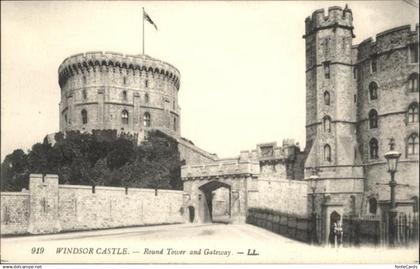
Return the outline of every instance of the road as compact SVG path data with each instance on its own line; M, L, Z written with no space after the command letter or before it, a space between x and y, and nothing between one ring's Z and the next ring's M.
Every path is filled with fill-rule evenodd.
M36 263L360 263L413 263L418 261L418 252L416 248L411 249L353 248L345 248L335 249L313 246L286 238L257 227L245 224L205 224L201 225L182 224L178 225L166 225L78 232L31 236L7 237L1 239L1 262L21 263L19 262Z

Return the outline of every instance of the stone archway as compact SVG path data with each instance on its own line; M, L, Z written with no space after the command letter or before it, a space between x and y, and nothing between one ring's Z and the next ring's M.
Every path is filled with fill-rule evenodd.
M227 212L228 218L222 221L225 222L230 222L232 202L231 199L231 187L229 184L218 181L211 181L202 185L198 188L204 195L204 207L202 207L204 212L202 212L207 223L208 222L215 222L214 214L215 212L214 196L214 192L219 189L223 188L227 189L228 197L226 203Z

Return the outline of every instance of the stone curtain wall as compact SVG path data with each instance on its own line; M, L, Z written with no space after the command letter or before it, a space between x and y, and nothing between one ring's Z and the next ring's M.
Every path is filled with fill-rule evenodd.
M62 231L85 230L143 225L179 223L184 223L183 209L183 195L182 191L123 188L96 186L94 194L91 186L58 185L58 177L54 175L36 175L32 174L30 180L30 188L29 193L1 193L1 234L28 234L53 233Z
M307 183L303 181L287 180L281 180L274 178L265 177L263 178L259 178L257 182L257 191L249 192L248 204L248 208L256 208L273 210L287 214L292 214L298 216L307 216Z
M28 192L24 192L20 193L16 192L1 192L1 234L20 234L27 233L28 226L29 220L29 214L30 206L29 208L30 195Z
M92 187L86 186L59 185L59 217L61 225L61 229L64 231L107 228L116 227L170 223L183 223L183 218L181 214L182 201L182 191L161 190L156 191L149 189L127 189L127 191L123 188L97 186L92 194Z

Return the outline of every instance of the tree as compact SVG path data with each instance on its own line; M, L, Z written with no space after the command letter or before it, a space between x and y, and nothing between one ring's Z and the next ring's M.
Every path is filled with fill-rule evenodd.
M106 185L128 187L182 189L182 183L180 175L180 169L181 165L177 141L163 133L158 131L150 132L148 140L136 146L137 137L127 134L117 137L115 130L97 130L91 134L73 131L67 132L65 137L60 133L55 135L55 144L51 145L46 139L41 143L35 143L27 154L20 148L7 156L1 165L1 191L19 191L23 188L28 188L29 173L36 173L45 174L50 173L59 175L60 184L97 185Z

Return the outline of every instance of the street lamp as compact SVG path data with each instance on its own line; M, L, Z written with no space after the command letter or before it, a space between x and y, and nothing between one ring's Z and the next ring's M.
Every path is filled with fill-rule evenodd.
M390 200L389 221L389 232L390 238L389 242L392 247L395 243L395 227L394 229L396 215L397 215L395 196L395 187L397 186L397 182L395 180L395 174L397 170L398 161L401 155L402 154L395 150L395 145L394 138L391 138L389 143L390 147L390 151L384 154L385 159L386 157L388 168L388 172L391 176L391 181L389 182L390 190Z
M315 174L315 172L313 172L313 174L309 177L310 183L310 187L312 191L312 234L312 243L318 244L316 243L318 243L316 231L316 221L315 202L315 193L317 186L319 176Z

